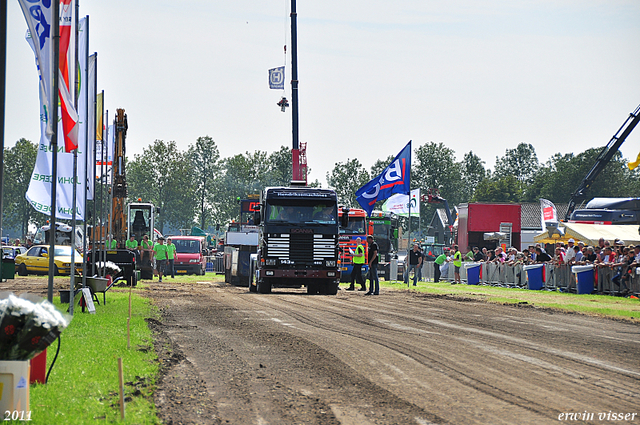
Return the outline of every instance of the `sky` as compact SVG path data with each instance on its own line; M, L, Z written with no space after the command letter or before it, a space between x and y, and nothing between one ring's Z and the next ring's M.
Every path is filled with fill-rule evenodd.
M632 111L640 104L640 2L636 0L397 0L297 1L300 142L306 142L310 181L324 182L336 163L357 158L368 170L376 160L396 155L410 139L416 147L429 142L441 142L455 151L458 160L472 150L492 169L496 158L523 142L533 144L542 163L558 152L563 154L606 145ZM90 52L98 52L98 91L103 89L110 122L117 108L124 108L128 116L127 157L139 154L156 140L173 141L184 151L201 136L213 137L222 157L258 150L271 152L292 144L290 107L284 114L276 104L283 95L290 99L290 0L189 0L177 1L155 0L81 0L80 16L90 15ZM5 147L13 146L20 138L39 141L37 73L32 52L24 39L26 24L17 1L8 1L6 126ZM268 68L286 65L286 91L268 89ZM640 150L640 129L635 130L620 149L625 157L634 159Z

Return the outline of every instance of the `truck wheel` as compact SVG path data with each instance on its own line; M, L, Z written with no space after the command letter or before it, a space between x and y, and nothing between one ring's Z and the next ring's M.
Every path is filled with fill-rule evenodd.
M318 293L319 285L316 283L308 283L307 286L307 294L310 295L314 295Z
M253 293L257 292L257 286L250 283L249 288L249 292L253 292Z
M19 265L18 268L17 272L19 276L27 276L28 274L26 266L23 262L22 264Z
M264 279L258 281L257 284L257 292L264 294L271 293L272 284L270 280L266 278L262 278Z
M338 283L329 283L325 285L324 286L324 287L326 295L337 295L338 289Z

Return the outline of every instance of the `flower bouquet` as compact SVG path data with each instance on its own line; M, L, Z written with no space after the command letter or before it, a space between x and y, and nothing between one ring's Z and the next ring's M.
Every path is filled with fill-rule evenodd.
M62 314L47 300L38 300L38 297L28 294L17 297L11 293L2 293L0 297L0 360L29 360L45 349L58 338L62 330L68 326L71 316Z

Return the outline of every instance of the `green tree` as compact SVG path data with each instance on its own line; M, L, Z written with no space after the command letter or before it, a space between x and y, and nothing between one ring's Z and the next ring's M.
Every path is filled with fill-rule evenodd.
M359 161L358 159L347 159L345 163L339 162L335 163L334 169L326 174L328 186L336 191L339 203L346 206L360 209L360 205L357 203L355 194L357 190L365 184L371 179L368 172Z
M5 148L4 153L4 182L2 190L3 192L3 226L6 228L20 229L20 234L23 236L27 234L29 224L34 224L41 216L29 203L25 197L34 167L37 155L37 145L22 137L12 148Z
M161 209L157 223L158 228L163 234L165 226L172 226L176 228L190 227L194 224L195 210L195 182L191 163L185 154L178 150L175 141L166 142L156 139L151 145L144 149L142 154L134 156L134 160L129 162L127 172L129 198L141 198L146 202L150 202Z
M215 141L209 136L199 137L194 145L190 145L187 152L187 157L191 163L193 176L196 185L195 190L195 194L199 208L198 213L199 222L201 229L207 229L213 222L215 200L214 196L215 192L214 179L218 173L220 168L219 162L220 158L219 152Z
M480 160L482 159L471 151L466 153L461 164L463 190L461 202L467 202L474 197L473 195L477 186L487 175L484 165L484 161Z
M292 179L292 153L290 148L283 146L279 150L272 152L268 157L267 162L269 170L268 183L269 185L278 186L288 186Z
M455 159L455 152L442 143L429 142L416 148L412 161L412 189L421 188L423 193L432 188L438 189L442 198L446 199L451 209L464 199L464 184L462 178L462 167ZM426 204L421 207L421 224L426 228L437 208L442 206L439 204Z
M505 155L501 158L496 158L495 175L498 179L504 177L513 176L524 186L532 182L540 166L533 145L522 142L514 149L507 149Z
M486 178L480 182L476 188L473 201L478 202L519 202L522 198L522 192L521 183L517 180L515 176L506 176L495 180Z

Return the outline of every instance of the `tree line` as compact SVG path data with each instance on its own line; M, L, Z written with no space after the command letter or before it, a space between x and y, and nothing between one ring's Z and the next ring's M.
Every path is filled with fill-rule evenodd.
M271 153L258 150L221 159L216 142L209 135L199 138L185 150L180 150L174 141L155 140L139 154L127 159L125 168L129 199L152 203L161 209L156 226L163 233L197 225L207 231L225 225L239 215L239 200L258 193L266 186L288 185L291 179L291 149L284 146ZM487 168L484 161L472 151L465 153L461 162L456 160L455 151L441 142L428 142L414 148L412 155L411 187L423 189L437 188L451 207L466 202L537 202L540 197L556 203L566 203L592 166L602 148L588 149L580 153L556 154L541 164L531 143L521 143L497 158L493 171ZM3 224L24 236L29 225L41 225L47 218L34 210L24 198L36 159L37 145L22 138L12 148L5 148L5 172ZM328 186L336 190L340 203L350 207L358 207L355 197L356 190L379 174L393 159L393 155L377 160L368 170L357 158L335 163L333 169L325 175ZM589 190L588 198L601 196L626 197L637 196L640 188L639 170L630 171L619 151L602 172ZM422 225L427 226L437 205L422 203ZM322 186L316 179L311 186Z

